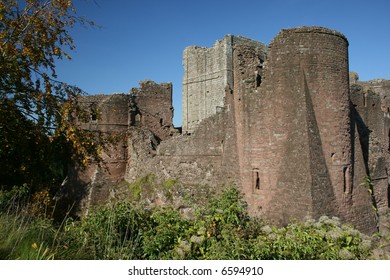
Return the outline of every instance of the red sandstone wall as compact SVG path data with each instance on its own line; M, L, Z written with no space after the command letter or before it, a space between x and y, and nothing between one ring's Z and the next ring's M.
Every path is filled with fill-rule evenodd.
M203 120L196 131L190 135L172 137L172 84L158 85L150 81L142 82L139 89L132 89L125 102L119 94L106 100L96 97L102 112L102 121L92 121L83 125L86 129L111 130L131 129L127 150L125 145L107 158L111 170L120 169L117 175L99 173L101 170L89 169L89 177L99 187L90 196L91 201L109 195L110 186L104 186L104 182L125 178L131 182L149 173L155 173L160 180L171 178L179 179L182 183L193 186L202 185L220 186L234 182L240 186L250 207L251 213L280 224L310 216L317 218L321 215L336 215L358 226L366 232L374 231L376 224L371 198L366 189L359 186L362 177L367 174L368 154L374 154L362 145L364 137L355 119L354 110L351 114L348 77L348 43L344 36L332 30L314 27L304 27L281 31L271 44L267 60L264 51L253 46L235 45L233 53L234 87L232 91L227 87L225 94L225 106L215 115ZM377 130L382 129L382 124L378 124L379 115L372 112L370 108L361 110L360 116ZM377 196L383 197L386 185L381 183ZM386 140L385 133L379 134L381 144ZM373 160L373 165L380 166L381 162ZM388 131L390 125L386 122L384 130ZM382 174L383 168L373 168ZM122 177L123 165L127 170ZM126 159L124 165L120 161Z
M73 174L74 180L71 184L79 185L80 192L86 192L83 198L86 210L91 205L103 203L107 200L110 194L110 186L121 180L125 175L127 160L127 142L119 142L115 147L111 147L108 151L104 152L102 156L104 163L101 167L95 163L91 163L87 169ZM115 133L128 130L129 109L129 94L119 94L105 95L101 94L93 96L85 96L80 99L80 103L86 110L90 112L90 119L86 122L80 121L80 128L107 133Z
M262 214L276 222L285 223L291 218L317 217L322 214L337 215L367 228L374 228L373 221L369 196L359 191L359 207L353 208L353 186L352 135L351 130L348 73L348 43L344 36L334 31L323 28L311 27L304 27L281 31L272 42L260 88L255 88L249 83L253 70L250 66L242 68L254 57L250 50L238 47L234 50L234 84L236 123L238 143L244 143L243 147L238 144L238 149L242 187L253 212ZM355 215L366 215L364 226Z
M373 193L376 205L380 214L387 211L389 206L389 190L388 171L390 160L389 149L390 125L390 121L388 113L387 95L390 94L390 90L386 88L386 82L382 88L376 84L373 88L371 82L366 83L360 83L352 87L351 98L354 107L354 111L356 122L356 128L357 150L361 151L362 156L360 162L356 162L356 165L360 164L362 172L355 172L358 180L362 181L363 177L369 175L373 184Z
M152 144L157 146L161 140L167 138L174 133L172 121L173 116L172 99L172 83L157 84L151 81L145 81L140 83L140 89L132 89L132 94L121 94L86 96L80 98L80 103L86 110L90 112L90 118L86 120L79 120L80 127L84 129L108 133L129 132L132 126L136 130L142 128L152 131L151 135L155 134L158 138L154 138L156 142ZM117 144L102 155L104 163L100 166L93 162L86 170L74 172L70 181L74 186L78 186L83 195L76 198L82 199L86 209L91 205L103 203L110 197L112 191L112 186L125 178L128 170L129 160L129 153L128 140ZM134 113L139 114L139 120Z
M172 136L173 122L172 91L172 84L170 83L157 84L151 81L142 81L140 84L140 88L133 88L131 91L131 97L133 104L136 108L130 116L130 126L143 127L149 128L152 132L158 136L160 140L164 140Z

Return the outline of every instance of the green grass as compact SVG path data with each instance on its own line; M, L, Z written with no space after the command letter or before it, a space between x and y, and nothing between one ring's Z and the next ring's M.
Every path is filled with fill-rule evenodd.
M28 207L20 208L14 207L0 213L0 259L206 259L371 259L376 248L375 238L364 235L352 227L342 224L338 218L321 217L321 219L292 223L285 227L274 227L259 219L255 219L247 215L247 206L236 189L232 187L225 190L218 196L209 200L204 206L198 206L192 219L185 219L179 211L170 207L157 207L147 210L131 201L123 201L110 206L103 206L91 209L90 214L81 220L65 219L61 225L55 225L52 220L33 216L28 212ZM380 245L389 244L390 240L388 236L383 236ZM382 254L382 258L389 257Z
M51 221L45 220L40 218L36 219L21 211L13 214L10 213L0 214L0 259L22 259L27 260L46 259L50 259L54 257L53 254L49 248L53 241L56 233L56 231L52 225Z

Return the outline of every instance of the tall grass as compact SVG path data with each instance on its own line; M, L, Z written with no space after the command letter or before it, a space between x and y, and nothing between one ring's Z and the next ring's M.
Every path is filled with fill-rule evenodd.
M17 211L0 214L0 259L24 259L28 260L45 259L50 259L54 257L54 255L50 248L55 234L55 230L53 227L51 222L40 218L36 219L31 216L21 209Z
M0 259L177 259L368 259L374 257L373 238L365 235L349 226L343 224L336 218L322 217L317 220L309 220L302 222L292 223L285 227L277 228L261 220L253 219L246 214L247 207L240 194L234 187L226 190L218 197L210 199L206 205L199 207L191 219L184 218L178 210L169 207L146 209L125 201L109 206L102 206L91 210L88 216L78 220L67 217L58 225L44 215L32 214L29 202L23 207L15 200L0 212ZM382 258L387 258L387 254L381 254ZM388 237L383 238L389 242Z

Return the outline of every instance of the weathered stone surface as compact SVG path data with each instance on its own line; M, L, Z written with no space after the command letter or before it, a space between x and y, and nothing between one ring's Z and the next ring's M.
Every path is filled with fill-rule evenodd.
M234 46L241 45L250 46L257 49L258 59L264 61L267 50L267 47L262 43L246 38L240 36L226 35L223 40L217 41L212 48L208 48L193 46L186 48L183 53L183 65L184 69L182 102L183 126L183 133L192 133L202 120L213 115L220 109L224 107L224 90L226 86L233 88L233 62L232 57ZM256 78L255 74L252 78Z
M173 128L173 117L172 94L172 83L165 83L157 84L151 81L142 81L140 84L140 88L132 88L130 92L129 110L130 108L129 117L129 126L142 127L146 127L152 131L160 140L164 140L172 136L175 132Z
M302 219L308 216L318 218L323 215L336 216L368 233L377 230L379 216L389 208L389 193L390 81L380 80L362 83L358 81L358 75L348 73L348 41L340 32L320 27L300 27L282 30L268 46L249 39L229 35L210 48L189 47L184 51L183 60L185 74L183 80L183 134L179 134L172 126L172 84L156 84L149 81L141 83L141 88L131 90L130 94L88 97L85 101L88 106L98 106L103 118L82 124L84 128L105 131L128 131L127 142L107 156L108 174L92 168L82 178L96 178L102 175L96 182L105 187L89 192L90 201L94 201L105 197L125 197L132 192L125 188L116 190L107 186L124 178L128 183L136 182L138 178L153 174L159 182L176 179L187 188L211 185L215 190L234 183L242 190L252 215L258 215L277 224L285 224L295 219Z
M150 143L143 139L142 140L145 145L138 149L139 154L149 150L148 144L155 148L161 141L169 138L178 132L173 126L172 120L173 116L172 97L172 83L157 84L151 81L140 81L140 88L134 88L130 90L130 94L121 93L109 95L82 96L79 101L82 106L91 112L89 121L77 120L80 127L84 129L106 133L112 133L125 132L132 136L131 131L148 130ZM93 163L85 170L73 170L69 176L66 188L73 190L73 185L78 186L80 195L68 194L68 196L79 202L75 203L82 205L81 209L74 207L75 212L85 212L90 206L103 203L113 194L112 186L124 179L131 169L128 165L143 157L135 157L133 152L130 157L128 153L133 151L127 140L120 141L102 155L103 165ZM152 157L152 152L148 153L148 157Z
M361 152L360 167L360 172L355 172L360 179L364 176L368 176L372 183L372 198L373 206L377 209L379 217L379 228L385 230L381 217L384 217L390 206L389 172L390 162L390 116L389 111L390 85L390 81L382 80L375 80L366 82L357 82L351 86L351 91L350 95L353 106L353 118L356 123L357 131L357 141L356 151Z

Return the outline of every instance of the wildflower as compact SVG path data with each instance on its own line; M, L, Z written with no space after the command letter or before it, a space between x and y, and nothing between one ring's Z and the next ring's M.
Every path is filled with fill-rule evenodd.
M315 224L315 220L310 218L306 220L304 224L305 227L310 227L314 225Z
M367 238L365 239L363 239L361 245L360 245L363 251L364 250L370 250L372 245L371 240Z
M326 223L329 219L330 218L326 216L322 216L319 218L319 222L322 223L326 224Z
M347 231L348 234L352 236L355 236L360 237L361 235L361 234L358 230L351 228L350 227Z
M275 241L277 239L277 235L276 234L272 232L272 233L268 235L268 239L272 241Z
M323 225L321 222L317 222L313 224L315 228L320 229L324 226Z
M38 250L38 247L36 243L35 242L31 245L32 249L37 250Z
M191 250L191 244L187 241L180 241L180 243L178 245L179 248L182 249L183 252L190 252Z
M204 241L204 237L202 236L198 236L195 235L191 236L190 240L191 242L196 244L200 244Z
M336 228L334 229L333 229L326 233L326 238L330 240L336 241L342 238L344 234L342 230Z
M326 233L326 232L320 229L316 229L315 232L318 236L323 237L325 237Z
M346 249L343 249L339 251L339 258L343 260L349 260L354 258L354 256L350 251Z
M269 234L273 232L272 228L268 225L266 225L262 227L261 230L266 233Z
M330 219L328 219L324 221L324 224L329 225L335 227L339 226L341 224L339 218L337 217L333 217Z

